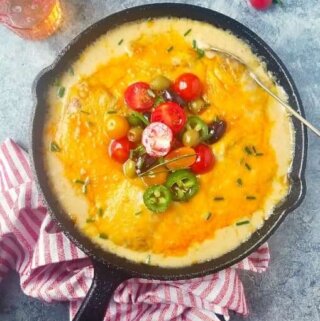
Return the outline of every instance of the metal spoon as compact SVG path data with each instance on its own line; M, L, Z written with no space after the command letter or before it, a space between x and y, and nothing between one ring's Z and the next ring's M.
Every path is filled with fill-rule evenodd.
M264 90L284 107L295 117L299 120L306 126L310 129L317 135L320 137L320 131L316 128L285 102L266 87L263 83L259 78L252 70L241 58L236 55L225 50L210 46L210 48L203 49L206 51L211 51L222 54L237 61L243 65L248 69L249 76Z

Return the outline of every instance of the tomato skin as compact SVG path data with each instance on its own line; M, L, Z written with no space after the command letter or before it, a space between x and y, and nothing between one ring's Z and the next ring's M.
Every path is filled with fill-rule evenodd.
M270 7L273 1L271 0L250 0L251 5L256 9L259 10L265 10Z
M197 155L196 159L194 163L191 167L191 169L194 173L199 174L203 174L209 172L213 167L215 163L215 158L210 147L208 145L204 144L200 144L194 148L195 151Z
M159 122L163 123L169 127L172 131L175 134L181 131L183 128L187 120L187 117L185 111L177 103L171 102L166 102L158 105L158 107L152 112L151 117L151 122Z
M108 136L112 139L118 139L127 135L129 129L129 125L128 122L125 117L118 115L112 115L107 119L106 124L106 130L108 134Z
M123 138L113 140L110 142L109 149L109 156L116 161L120 163L124 163L129 157L130 153L130 149L133 148L133 144L129 141L127 137L121 137Z
M173 90L183 99L188 102L189 102L198 98L202 95L203 91L203 86L201 80L195 75L191 73L185 73L181 75L180 75L175 81L172 87Z
M190 157L188 157L182 158L167 164L167 168L171 170L176 170L190 167L195 161L196 159L196 154L194 149L189 147L180 147L170 152L165 158L166 161L181 157L182 156L190 155Z
M149 96L148 90L150 90L150 85L144 82L135 82L127 87L124 94L126 104L131 108L137 111L143 112L148 110L152 108L154 103L154 97Z

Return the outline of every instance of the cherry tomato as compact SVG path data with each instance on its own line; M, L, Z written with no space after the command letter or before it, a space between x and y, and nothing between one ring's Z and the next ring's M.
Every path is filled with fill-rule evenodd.
M271 0L250 0L251 5L256 9L261 10L265 10L270 7L273 1Z
M137 111L147 111L153 106L155 98L150 95L150 89L151 91L149 84L148 84L144 82L138 82L131 84L125 91L124 95L125 99L125 101L129 107Z
M209 171L213 168L215 162L215 158L210 147L204 144L200 144L194 148L197 155L194 163L191 167L192 171L197 174L201 174L205 173Z
M172 159L179 158L175 161L173 161L167 164L166 165L168 169L173 170L181 169L190 167L196 160L196 153L194 149L189 147L181 147L171 152L165 157L165 161L174 160Z
M143 176L142 179L145 184L149 186L154 185L164 184L166 182L167 178L169 172L165 166L160 166L153 171L148 173L148 175Z
M129 157L131 147L132 148L133 148L133 144L129 141L127 137L121 137L123 138L113 140L110 142L109 149L109 156L116 161L120 163L124 163Z
M109 137L113 139L117 139L123 137L127 135L129 129L129 125L128 122L125 117L118 115L113 115L109 117L108 118L106 122L106 130L108 134Z
M151 122L160 122L166 124L172 131L175 134L182 130L185 124L187 119L185 111L176 103L172 102L166 102L161 104L152 112L151 117Z
M175 80L175 81L172 88L181 98L188 102L189 102L198 98L202 95L203 90L203 86L199 78L195 75L191 73L185 73L181 75Z

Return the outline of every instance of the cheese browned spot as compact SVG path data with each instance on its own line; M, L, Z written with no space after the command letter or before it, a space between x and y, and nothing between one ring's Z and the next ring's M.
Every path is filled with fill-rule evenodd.
M191 46L194 39L198 46L212 45L230 50L246 61L272 89L285 100L286 96L281 88L273 85L261 61L252 53L247 45L229 33L206 24L185 19L163 19L127 24L111 31L85 50L73 67L74 75L66 73L60 81L67 90L62 98L56 96L54 89L49 94L50 108L48 115L44 143L49 179L62 204L82 232L106 249L135 261L144 262L150 254L150 264L165 266L182 266L219 256L231 250L247 239L271 213L275 205L287 194L288 188L287 174L290 169L292 157L292 124L285 111L250 79L243 67L221 56L208 57L201 55ZM126 179L120 166L108 157L107 148L109 142L104 125L111 113L127 114L128 110L124 103L123 94L127 86L136 81L150 82L154 77L161 74L172 80L184 72L191 72L197 75L205 85L205 99L211 105L200 115L207 123L218 116L226 120L228 129L222 140L211 146L218 162L212 171L199 177L200 192L187 203L175 203L164 214L153 214L144 206L142 196L146 185L139 179ZM49 146L53 140L62 148L60 152L50 152ZM124 39L122 45L118 46L119 39ZM192 34L184 35L191 28ZM76 179L86 184L75 183ZM236 224L244 221L250 221L245 224ZM166 50L174 45L174 50ZM255 151L248 153L248 148Z

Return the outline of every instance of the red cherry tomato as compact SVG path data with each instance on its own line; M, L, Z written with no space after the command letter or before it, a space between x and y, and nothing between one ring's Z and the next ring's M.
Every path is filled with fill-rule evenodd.
M202 144L197 145L194 149L196 153L196 159L195 163L191 166L192 171L197 174L202 174L207 172L211 170L213 167L215 163L215 158L210 147L208 145Z
M111 141L109 147L109 154L111 158L120 163L124 163L129 157L131 147L132 148L133 148L133 144L129 141L127 137L124 137L119 139L113 140Z
M251 5L256 9L261 10L265 10L269 7L270 7L273 1L271 0L250 0Z
M172 131L175 134L182 130L187 120L186 114L182 107L176 103L172 102L166 102L161 104L152 112L151 117L151 122L160 122L166 124Z
M124 94L125 100L125 101L129 107L137 111L146 111L150 109L153 105L154 103L154 97L150 96L149 92L150 88L149 84L142 82L138 82L131 84L126 90Z
M175 81L172 88L181 98L188 102L189 102L198 98L202 95L203 90L203 86L199 78L195 75L191 73L185 73L181 75L180 75Z

